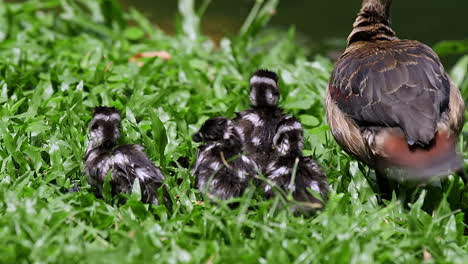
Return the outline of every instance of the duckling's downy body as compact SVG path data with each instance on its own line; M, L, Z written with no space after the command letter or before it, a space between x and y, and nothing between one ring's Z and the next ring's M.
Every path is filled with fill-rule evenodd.
M237 116L234 120L235 128L244 143L244 150L257 164L264 174L266 167L273 157L272 152L273 140L278 123L285 119L287 115L284 112L278 105L280 94L278 86L278 76L273 72L265 70L259 70L250 78L250 94L251 108L237 114Z
M348 39L348 47L335 66L327 92L327 118L335 139L344 149L375 169L380 190L385 198L391 198L392 188L386 177L396 177L401 180L424 181L434 176L445 175L460 168L461 162L455 150L456 143L464 122L464 104L459 90L450 79L438 57L430 47L416 41L399 40L390 26L390 10L391 0L363 0L362 7L354 24L354 28Z
M107 107L97 107L94 111L93 118L90 124L89 135L89 144L84 157L85 170L89 183L93 188L97 196L102 196L102 190L105 177L111 172L111 177L110 182L113 194L124 193L131 193L134 181L139 180L143 202L157 204L156 190L161 186L165 176L161 172L151 161L146 155L142 146L133 144L129 145L116 146L116 143L120 136L120 114L115 108Z
M328 185L326 177L319 165L312 159L308 157L303 157L303 131L301 123L295 118L290 116L279 123L273 140L274 148L273 154L274 158L271 160L266 169L266 176L268 180L286 192L292 192L293 198L298 201L305 202L309 202L322 204L322 201L327 199L328 193ZM274 188L267 183L264 188L267 197L271 197L275 195ZM322 200L316 198L311 194L310 190L314 191L320 196L322 196Z
M250 181L254 180L258 170L256 163L252 159L242 154L242 142L238 133L234 128L232 121L222 117L208 119L193 137L195 142L202 142L206 144L200 146L193 172L196 179L196 184L198 189L210 197L225 200L240 196L243 194Z

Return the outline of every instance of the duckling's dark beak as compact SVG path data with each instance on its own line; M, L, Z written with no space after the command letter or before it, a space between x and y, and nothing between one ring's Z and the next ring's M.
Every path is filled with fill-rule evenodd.
M103 141L102 146L108 148L114 147L113 146L118 136L119 135L114 135L115 133L114 125L112 123L108 122L103 122L102 125Z
M102 147L107 148L112 148L114 146L114 142L111 140L107 140L103 142Z
M195 142L202 142L202 138L199 132L198 132L194 134L193 133L192 140Z
M110 122L104 122L102 126L103 127L103 131L102 129L104 139L112 141L114 137L115 130L114 129L114 124L113 124Z

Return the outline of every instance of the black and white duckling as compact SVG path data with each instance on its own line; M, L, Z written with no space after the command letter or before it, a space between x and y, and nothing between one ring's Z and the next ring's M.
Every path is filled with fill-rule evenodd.
M258 169L256 164L252 159L242 154L242 142L239 135L235 129L232 121L223 117L216 117L208 120L204 123L199 131L193 135L194 142L203 142L199 149L193 173L194 174L197 188L211 198L215 198L225 200L240 196L244 193L250 182L254 179L257 174Z
M250 109L240 112L234 120L236 132L240 135L243 142L245 151L258 165L264 174L267 163L271 160L273 140L276 128L279 122L286 118L286 114L278 105L280 94L278 86L278 77L276 73L266 70L259 70L253 74L250 80L250 99L251 105Z
M112 189L112 194L125 193L131 193L133 184L136 179L139 181L141 190L142 202L157 204L156 190L161 186L165 177L146 155L142 146L134 144L116 146L117 141L120 137L120 126L121 120L119 111L111 107L96 107L89 128L89 143L84 158L85 167L84 171L88 178L89 183L94 190L97 196L102 196L103 185L105 178L111 170L112 174L110 182Z
M271 184L264 184L264 190L267 197L271 197L275 195L275 191L272 186L278 187L287 193L291 192L294 199L301 202L308 202L323 205L322 201L314 197L309 190L310 189L320 195L324 201L327 199L328 189L327 179L320 166L312 159L308 157L303 157L304 138L302 125L296 118L289 116L278 124L273 141L275 158L268 164L265 175ZM293 179L294 169L295 171L295 178Z

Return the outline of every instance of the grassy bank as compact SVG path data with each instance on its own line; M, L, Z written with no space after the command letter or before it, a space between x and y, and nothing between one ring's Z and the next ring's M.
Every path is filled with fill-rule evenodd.
M31 1L19 4L5 4L0 0L0 239L0 263L185 263L416 263L424 261L442 263L468 263L468 239L464 234L462 208L467 206L468 197L460 198L463 184L454 176L406 209L394 200L385 207L379 206L366 178L370 172L341 151L332 138L324 119L324 94L332 67L330 60L319 56L311 57L295 43L294 32L274 33L262 31L278 1L259 1L239 34L216 45L199 31L199 23L208 0L194 11L193 0L179 0L179 31L170 36L161 31L135 10L125 11L114 0L57 0ZM325 210L315 217L294 216L286 210L275 210L276 201L266 201L253 189L243 196L239 208L230 209L227 204L216 205L209 202L194 188L189 169L184 168L184 156L193 162L197 148L191 141L191 134L209 117L221 115L233 117L235 112L248 107L248 78L259 66L279 71L281 79L282 106L302 120L306 129L306 152L320 161L327 173L332 187L330 200ZM163 168L174 204L171 209L162 206L150 208L140 203L138 194L133 194L125 205L115 205L112 200L98 200L90 193L86 178L82 174L82 159L87 139L87 127L93 107L99 105L115 106L123 112L123 142L143 144L152 160ZM452 71L454 79L460 84L464 97L468 99L467 56ZM431 216L422 210L424 200L427 204L438 193L445 197ZM134 62L128 62L141 52L166 51L171 58L141 58ZM459 147L468 160L467 125ZM83 190L77 193L65 192L76 185Z

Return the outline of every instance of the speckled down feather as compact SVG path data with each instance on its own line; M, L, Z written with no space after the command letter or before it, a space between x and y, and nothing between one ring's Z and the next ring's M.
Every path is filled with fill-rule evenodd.
M266 176L271 184L265 184L264 189L267 197L273 197L276 193L273 187L278 187L287 193L291 192L295 200L303 202L309 202L323 204L323 201L327 199L328 193L328 185L326 176L316 161L308 157L303 157L302 153L303 149L303 131L301 123L295 118L290 116L278 124L274 138L274 158L271 160L266 169ZM321 201L312 195L311 191L315 192L322 197Z
M254 180L258 172L258 167L254 161L242 153L242 143L237 132L234 129L232 121L225 118L220 117L210 119L204 123L200 130L193 137L195 141L205 143L199 147L193 174L195 177L197 188L211 198L226 200L242 195L250 182Z
M157 204L156 190L161 186L164 179L162 172L151 161L144 152L143 146L137 145L128 145L116 146L116 142L120 136L120 114L116 109L107 107L100 107L95 109L93 118L90 124L90 136L88 148L84 157L85 168L84 170L88 178L89 183L93 188L97 196L102 196L102 190L104 181L109 172L112 173L110 182L113 194L124 193L130 194L135 180L139 180L143 202Z
M278 76L273 72L265 70L259 70L250 78L250 92L251 108L237 114L237 116L234 120L235 128L237 132L240 136L243 143L245 153L251 157L257 164L264 174L266 167L271 159L274 133L278 123L287 117L283 110L277 105L279 100Z

